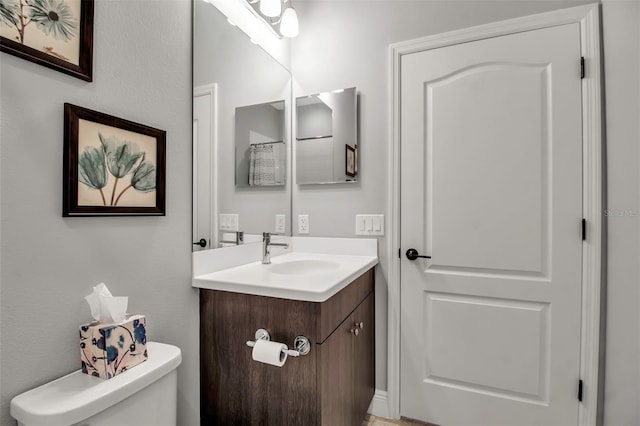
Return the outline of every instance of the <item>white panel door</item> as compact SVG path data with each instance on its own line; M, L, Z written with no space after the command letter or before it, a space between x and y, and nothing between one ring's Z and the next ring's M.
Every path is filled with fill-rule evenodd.
M445 426L466 425L576 425L578 413L577 390L579 375L581 284L582 161L580 55L579 24L569 24L454 45L405 55L401 63L401 278L401 415ZM411 247L432 259L408 260L404 253Z
M214 111L216 91L216 85L196 88L194 92L193 109L193 237L194 243L204 239L207 243L205 247L193 244L194 250L208 249L217 247L217 239L215 223L217 217L213 200L214 176L214 164L213 160L215 127L214 116Z

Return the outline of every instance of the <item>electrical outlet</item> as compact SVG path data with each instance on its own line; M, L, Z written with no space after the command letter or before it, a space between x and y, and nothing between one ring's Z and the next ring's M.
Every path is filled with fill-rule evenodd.
M284 214L276 214L275 217L275 233L285 233L286 231L286 215Z
M309 215L298 215L298 233L301 234L309 234Z

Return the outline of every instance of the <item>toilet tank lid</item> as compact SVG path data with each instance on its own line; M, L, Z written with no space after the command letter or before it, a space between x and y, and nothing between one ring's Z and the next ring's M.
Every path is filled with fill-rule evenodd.
M171 345L154 342L147 342L148 360L135 367L110 379L106 380L84 374L79 370L14 397L11 402L10 412L13 418L28 426L51 425L72 425L90 417L118 403L156 381L177 368L181 362L181 352L179 348Z

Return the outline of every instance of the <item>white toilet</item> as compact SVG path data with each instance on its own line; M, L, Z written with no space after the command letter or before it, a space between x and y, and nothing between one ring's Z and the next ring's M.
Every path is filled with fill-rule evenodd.
M181 362L181 352L179 348L171 345L153 342L147 342L148 360L106 381L77 371L12 398L10 412L20 426L68 426L72 425L85 426L176 426L177 384L177 368Z

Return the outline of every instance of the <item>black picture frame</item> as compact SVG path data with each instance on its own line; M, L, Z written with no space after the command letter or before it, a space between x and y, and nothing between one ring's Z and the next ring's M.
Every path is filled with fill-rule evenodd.
M158 129L71 104L65 102L64 107L63 201L63 217L83 216L165 216L166 154L166 131ZM145 200L139 204L117 205L125 192L132 201ZM99 202L89 202L82 200L79 194L89 194L96 198L98 190L101 197ZM119 131L128 132L129 140L120 139L110 135ZM87 172L87 158L95 159L94 167ZM144 145L152 149L139 149L136 135ZM87 176L93 177L92 186L85 183ZM123 176L118 177L111 173L113 168ZM101 171L103 175L96 178L95 170ZM155 180L149 171L155 167ZM145 194L155 193L155 198ZM154 181L156 187L149 188ZM128 156L123 161L123 154ZM119 145L115 141L122 141Z
M356 176L356 152L355 148L345 143L345 173L347 176L354 177Z
M94 0L75 0L80 2L80 10L78 34L79 40L79 59L77 64L64 59L59 55L51 54L6 37L0 35L0 51L8 53L21 58L70 75L88 82L92 82L93 60L93 38L94 16Z

